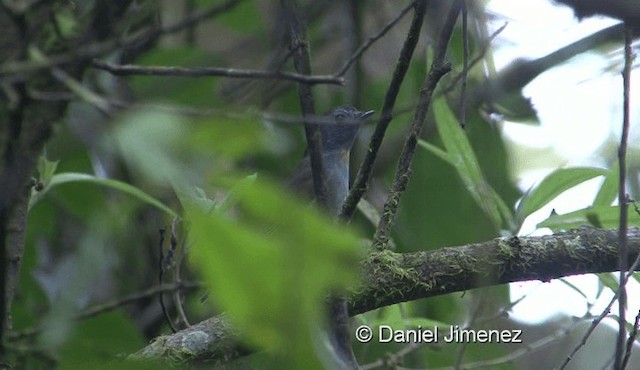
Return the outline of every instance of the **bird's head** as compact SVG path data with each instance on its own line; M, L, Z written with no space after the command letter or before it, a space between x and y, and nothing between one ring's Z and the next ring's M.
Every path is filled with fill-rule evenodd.
M324 115L318 124L322 137L322 143L323 151L346 150L350 150L360 127L365 121L367 117L371 116L374 112L373 110L365 111L360 111L355 108L348 106L340 106L331 110Z

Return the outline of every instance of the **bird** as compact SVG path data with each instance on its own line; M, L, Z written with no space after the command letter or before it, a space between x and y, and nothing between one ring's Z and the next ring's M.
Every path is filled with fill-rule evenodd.
M320 130L323 165L325 169L325 180L327 185L328 209L335 213L339 212L349 190L349 164L350 152L360 127L374 112L374 110L362 111L350 106L340 106L330 110L315 123ZM314 195L313 178L310 157L307 150L304 158L294 170L286 182L287 187L305 198L312 199Z
M327 195L327 206L329 211L337 216L342 209L342 205L349 191L349 166L350 152L359 129L369 116L373 114L374 110L362 111L350 106L339 106L329 111L314 123L321 133L321 147ZM350 345L352 332L349 327L349 315L345 298L339 294L332 294L329 303L330 326L326 333L329 345L333 367L344 369L355 369L359 368ZM315 195L309 150L307 150L303 159L293 172L286 182L287 187L307 199L313 199Z

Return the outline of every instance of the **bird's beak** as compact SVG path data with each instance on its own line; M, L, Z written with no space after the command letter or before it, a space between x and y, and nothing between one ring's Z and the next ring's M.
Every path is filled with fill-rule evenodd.
M360 116L359 117L360 120L363 120L372 115L376 111L372 110L368 110L370 111L361 112Z

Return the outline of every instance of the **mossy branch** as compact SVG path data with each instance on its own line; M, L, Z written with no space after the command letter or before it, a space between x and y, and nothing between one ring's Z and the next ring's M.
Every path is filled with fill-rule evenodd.
M365 259L362 266L363 284L349 299L350 314L355 315L389 305L482 287L529 280L549 281L553 279L573 275L617 271L618 231L584 227L579 229L547 236L499 238L485 242L421 252L400 254L388 250L374 252ZM173 335L162 337L128 358L134 360L146 359L175 362L207 361L226 361L252 352L242 344L224 316L216 316ZM629 260L635 260L640 250L640 228L630 228L628 235ZM193 338L201 338L197 345L192 342Z

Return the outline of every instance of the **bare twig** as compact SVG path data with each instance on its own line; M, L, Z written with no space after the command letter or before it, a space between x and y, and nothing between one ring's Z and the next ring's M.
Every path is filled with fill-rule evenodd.
M398 15L384 26L378 33L371 37L361 46L354 53L333 76L343 76L349 69L354 62L358 60L365 51L374 43L381 38L392 28L414 7L414 3L410 3L401 10Z
M460 364L462 366L456 367L446 367L434 368L434 370L474 369L479 368L492 368L498 365L505 364L510 364L515 360L531 354L547 347L554 343L566 339L572 332L576 330L577 324L570 327L561 328L550 334L537 340L507 354L496 358L468 363Z
M323 84L344 85L344 78L332 76L325 76L319 75L315 76L275 71L268 71L211 67L194 67L190 68L175 66L149 66L127 65L119 65L98 60L93 60L92 65L96 68L103 70L118 76L136 75L159 76L194 77L215 76L234 78L257 79L276 79L293 81L306 84Z
M580 349L586 345L587 340L591 335L594 331L597 326L608 316L614 303L618 300L620 290L618 289L614 294L609 303L598 317L593 320L591 325L587 331L586 331L581 340L574 348L570 354L565 358L565 360L559 369L561 370L565 368L569 363L573 357ZM625 276L625 283L633 273L640 265L640 255L639 253ZM618 234L617 242L619 243L620 239ZM616 250L620 250L617 247Z
M463 1L462 10L462 30L463 52L463 63L462 80L460 96L460 125L464 128L466 124L466 96L467 80L469 64L469 50L468 27L468 15L467 6L465 1Z
M163 247L166 230L162 227L159 231L158 256L158 286L162 286L163 282L164 270L164 258ZM158 298L163 314L166 320L173 333L176 333L177 331L169 314L163 298L163 294L159 294Z
M171 234L171 248L174 252L174 282L178 283L182 281L180 274L181 271L182 261L185 256L184 242L182 242L178 250L177 231L177 226L179 222L179 218L175 218L172 223ZM174 304L176 308L178 316L186 328L187 327L191 326L184 309L182 292L179 290L174 290Z
M322 158L322 153L320 131L317 127L308 123L307 117L316 115L312 93L310 86L303 84L298 84L298 93L305 126L305 133L313 178L313 186L316 199L323 205L327 205L327 190L323 179L324 173L324 168ZM299 17L296 13L294 0L281 0L283 21L287 23L289 47L293 54L293 62L297 73L305 75L311 75L311 69L305 29Z
M51 67L51 73L54 78L62 83L79 98L95 107L105 115L109 115L111 111L111 106L108 101L98 94L87 88L79 81L60 68L56 67ZM35 47L31 47L30 53L33 59L45 63L47 62L47 57L40 50Z
M640 311L638 311L635 318L633 328L628 337L626 344L626 348L625 355L623 359L622 364L623 368L626 368L630 359L631 354L635 340L637 336L640 323Z
M187 290L202 287L202 284L190 282L182 282L176 283L164 284L152 287L140 292L133 293L125 297L98 304L90 307L72 317L76 320L80 320L94 317L100 314L118 309L126 305L145 299L168 292ZM10 333L9 338L13 340L19 339L35 335L43 331L40 326L35 328L12 332Z
M0 77L11 75L24 74L31 72L85 59L91 59L120 48L126 48L138 44L152 40L162 35L177 32L189 27L198 22L217 16L226 12L239 4L243 0L229 0L224 3L212 6L206 9L187 16L178 22L167 26L142 30L122 39L115 39L84 45L80 45L70 52L47 56L46 61L35 61L37 60L10 62L4 63L0 68Z
M620 276L619 280L618 321L618 334L616 344L616 351L615 355L614 368L619 369L624 369L623 361L625 357L626 341L627 334L626 327L626 306L627 302L626 279L626 273L628 269L627 241L628 217L628 202L626 192L626 159L630 120L630 89L631 71L633 64L633 52L632 48L633 36L632 31L629 27L625 27L624 36L624 58L625 62L622 74L623 80L623 119L620 143L618 150L619 172L619 185L618 200L620 209L619 232L619 264Z
M415 1L411 4L415 8L413 18L397 63L395 69L391 82L386 94L379 120L370 141L368 150L341 211L341 218L349 220L355 212L358 202L365 192L373 171L373 166L389 123L392 119L392 114L399 91L409 66L413 54L419 38L425 14L427 1Z
M451 66L444 62L445 55L452 32L461 9L461 0L456 0L452 5L443 27L435 49L435 55L426 79L420 91L420 98L410 130L401 153L393 183L387 200L384 205L382 217L376 231L374 244L378 250L385 249L390 238L391 229L399 204L402 195L411 176L411 167L418 139L421 133L423 125L435 88L442 77L451 70Z
M507 27L508 23L505 23L489 36L480 48L478 55L473 58L468 64L468 69L471 69L483 59L490 47L494 39ZM457 74L450 79L449 84L445 87L444 87L439 91L443 94L450 92L465 75L464 71Z
M507 317L511 309L528 297L524 294L523 296L503 307L490 316L481 318L476 321L476 325L485 325L500 318ZM429 344L421 343L411 343L411 344L404 346L395 353L392 354L394 359L401 359L418 349ZM362 366L363 370L373 369L377 368L384 367L388 361L385 359L381 359ZM466 325L461 329L469 329L471 325ZM439 332L439 337L445 337L443 333Z

